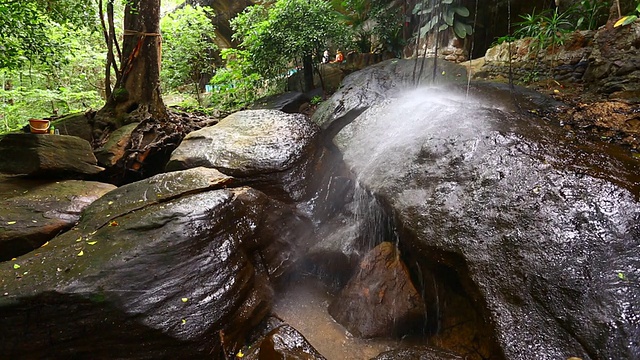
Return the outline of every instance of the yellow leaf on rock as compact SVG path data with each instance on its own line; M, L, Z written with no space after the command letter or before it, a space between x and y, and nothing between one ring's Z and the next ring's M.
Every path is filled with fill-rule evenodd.
M614 28L617 27L621 26L629 16L625 16L621 18L614 24Z
M75 242L79 242L82 241L82 236L81 236L75 240L77 241Z
M186 320L184 319L182 319L181 322L183 325L186 324Z
M94 245L98 242L96 241L91 241L86 243L89 245Z
M14 264L13 267L15 269L19 269L21 266L18 264Z
M108 205L112 205L113 203L113 201L109 201L108 204Z
M236 357L241 358L245 357L244 356L244 353L243 355L242 350L240 350L236 355Z
M46 242L42 245L40 246L43 247L44 247L48 245L50 243L48 241Z
M11 225L16 224L16 221L11 221L7 222L7 225Z
M186 303L188 300L188 298L184 297L181 299L183 303L184 301Z
M84 254L82 249L77 255L78 256L83 256Z

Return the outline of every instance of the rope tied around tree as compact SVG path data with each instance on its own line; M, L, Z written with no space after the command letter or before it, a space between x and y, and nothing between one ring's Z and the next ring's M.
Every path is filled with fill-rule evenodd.
M123 68L123 79L130 72L133 66L133 61L138 55L146 37L159 37L158 50L158 69L160 69L161 65L162 40L162 36L160 33L152 32L143 32L129 29L125 29L122 36L141 36L137 43L134 49L127 60L126 64Z

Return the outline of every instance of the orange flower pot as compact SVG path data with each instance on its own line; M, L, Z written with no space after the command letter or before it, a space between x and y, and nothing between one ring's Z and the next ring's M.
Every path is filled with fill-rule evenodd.
M37 119L32 119L29 119L30 132L36 134L45 134L49 132L50 122L49 120Z

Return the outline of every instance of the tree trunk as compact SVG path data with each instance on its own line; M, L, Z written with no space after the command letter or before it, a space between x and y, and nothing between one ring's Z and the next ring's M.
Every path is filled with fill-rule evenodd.
M107 100L106 105L98 112L97 117L104 125L114 128L133 122L142 121L151 118L158 120L168 119L168 114L161 97L160 84L161 40L159 25L160 21L160 0L129 0L125 8L124 25L124 38L122 46L122 63L120 69L120 75L111 95ZM99 128L101 124L96 124Z
M312 57L309 53L309 55L303 55L303 66L304 84L304 88L305 92L309 92L309 91L313 90L314 86L313 75L313 66Z

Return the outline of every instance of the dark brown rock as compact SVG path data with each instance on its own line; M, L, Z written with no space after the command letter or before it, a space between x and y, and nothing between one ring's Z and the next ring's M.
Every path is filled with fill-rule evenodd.
M51 126L55 127L59 131L60 135L67 135L79 137L91 143L93 141L92 132L93 130L90 122L95 114L95 111L88 111L84 113L80 113L70 114L51 121Z
M365 338L405 335L409 330L424 321L425 307L419 294L411 281L408 270L400 258L400 254L392 243L384 242L373 249L364 257L357 272L329 307L329 313L353 334Z
M22 256L0 268L0 311L0 352L7 357L45 358L52 354L60 358L76 357L111 358L115 355L132 359L165 358L225 358L238 351L247 333L269 312L272 296L266 256L260 253L268 246L275 246L266 227L267 211L279 214L279 220L287 223L290 229L307 227L286 205L269 200L264 194L250 188L229 188L228 178L211 169L192 169L187 171L159 175L144 182L129 184L113 191L88 208L77 227L57 237L39 251Z
M14 191L7 190L10 184L22 181L23 179L13 177L3 180L6 191L2 191L4 197L0 202L0 261L5 261L24 254L39 247L50 239L74 226L80 217L81 211L104 194L116 188L114 185L96 182L73 180L39 184L24 190L19 187Z
M452 353L445 350L432 347L422 346L417 346L404 349L391 350L383 353L370 360L463 360L463 357Z
M0 172L12 174L63 176L77 176L97 174L104 169L96 165L97 161L92 151L91 145L85 140L75 136L57 135L13 134L8 134L0 139Z
M140 123L132 123L123 126L117 129L110 134L106 143L95 151L95 155L100 165L106 167L112 167L125 156L125 151L131 140L131 134L138 125Z

